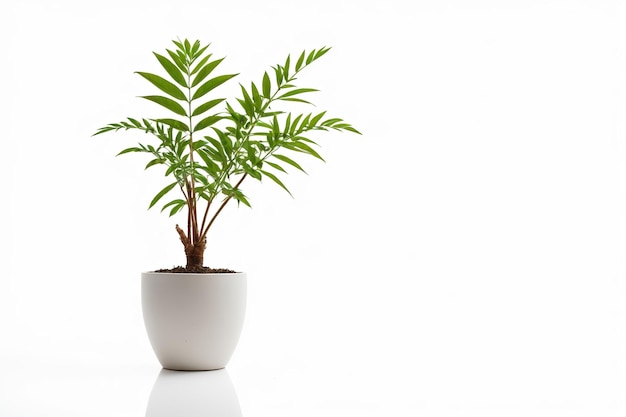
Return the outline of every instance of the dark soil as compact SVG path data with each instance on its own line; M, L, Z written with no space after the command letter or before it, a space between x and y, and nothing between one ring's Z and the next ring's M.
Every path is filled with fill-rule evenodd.
M212 268L203 266L201 267L187 268L182 266L178 266L170 269L159 269L153 272L181 273L235 273L236 271L224 268Z

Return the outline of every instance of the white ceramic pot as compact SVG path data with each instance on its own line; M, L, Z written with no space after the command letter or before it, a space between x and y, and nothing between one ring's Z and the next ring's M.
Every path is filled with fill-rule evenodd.
M144 322L152 347L162 366L167 369L195 371L200 370L212 370L224 368L230 359L237 345L243 325L246 306L247 282L245 273L221 273L209 274L144 272L142 276L142 303Z

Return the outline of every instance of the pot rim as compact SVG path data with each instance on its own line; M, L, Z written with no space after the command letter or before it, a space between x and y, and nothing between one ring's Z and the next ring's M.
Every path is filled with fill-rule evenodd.
M229 272L206 273L190 272L166 272L146 271L142 271L141 274L144 275L156 275L161 276L168 275L184 277L185 276L227 276L240 275L244 275L247 273L243 271Z

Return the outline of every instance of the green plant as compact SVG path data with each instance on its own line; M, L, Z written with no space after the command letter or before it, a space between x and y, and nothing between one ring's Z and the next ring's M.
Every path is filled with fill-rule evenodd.
M326 112L296 114L275 108L279 103L292 102L312 104L301 97L317 89L297 87L294 83L298 74L329 51L327 47L302 52L294 64L289 55L283 65L272 66L273 72L265 72L260 83L251 83L249 87L240 84L241 95L233 105L223 98L206 98L208 93L239 74L212 75L214 70L225 58L215 59L199 41L173 41L176 48L166 49L166 55L154 53L165 72L164 76L143 72L136 72L160 91L161 95L150 95L141 97L163 107L172 113L172 118L131 118L101 127L94 135L121 130L140 130L157 139L153 144L141 143L123 150L117 155L132 153L147 153L152 157L145 167L164 166L166 177L174 177L172 181L157 193L148 205L150 209L174 189L180 190L180 196L169 201L161 207L171 216L186 208L187 212L186 232L176 224L176 230L184 246L187 270L202 269L208 231L227 204L233 199L250 207L248 199L240 188L247 176L260 181L266 177L289 192L279 177L289 167L304 171L293 155L306 154L324 160L314 148L316 143L307 136L309 132L329 130L359 132L340 118L326 118ZM217 109L220 104L223 110L214 113L209 110Z

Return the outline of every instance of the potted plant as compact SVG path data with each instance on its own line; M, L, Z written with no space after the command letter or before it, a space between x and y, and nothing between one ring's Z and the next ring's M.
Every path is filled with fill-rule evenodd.
M174 228L182 244L186 258L185 266L142 273L142 303L145 326L154 351L164 368L182 370L206 370L224 368L235 348L242 328L246 302L246 274L228 269L215 269L203 265L208 232L226 205L232 201L251 206L242 188L245 180L269 180L289 192L280 177L290 169L305 171L296 160L301 154L321 159L309 134L318 131L339 131L360 132L339 118L326 116L326 112L298 114L281 109L280 104L298 103L311 104L305 97L316 89L299 87L294 84L299 74L329 51L328 47L305 51L292 61L291 56L264 74L259 82L240 86L241 96L234 101L213 97L210 93L239 74L215 74L215 70L225 58L214 58L208 50L208 45L184 40L173 41L174 47L162 54L154 53L163 70L162 75L145 72L136 72L156 88L157 94L142 96L171 113L169 118L130 118L101 127L93 136L120 130L135 130L147 133L150 140L124 149L118 154L143 153L150 157L145 168L162 167L169 182L150 200L149 209L157 205L171 217L182 211L186 214L186 224Z

